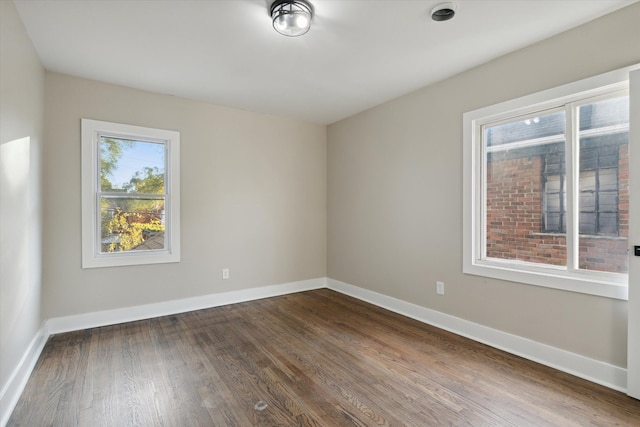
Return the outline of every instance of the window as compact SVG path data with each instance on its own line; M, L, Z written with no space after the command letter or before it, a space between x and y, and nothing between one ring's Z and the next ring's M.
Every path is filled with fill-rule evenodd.
M464 272L519 282L623 299L627 299L629 174L629 100L626 82L629 70L625 69L465 114L465 175Z
M598 145L580 150L579 198L580 202L579 219L579 234L618 236L620 232L619 217L619 172L620 168L619 157L620 146ZM564 157L555 155L545 155L544 160L543 227L543 232L566 232L566 183L564 165ZM628 151L628 133L624 133L622 140L622 149ZM628 173L628 168L623 164L622 174ZM594 142L604 144L597 140Z
M179 229L180 225L179 210L179 133L170 131L82 119L82 242L83 268L175 262L180 262Z

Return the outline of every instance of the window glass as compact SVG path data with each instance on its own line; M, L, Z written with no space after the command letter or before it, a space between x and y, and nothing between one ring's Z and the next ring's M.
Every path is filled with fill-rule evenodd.
M565 181L564 176L565 140L565 112L559 112L515 119L506 123L485 127L484 136L486 157L485 166L486 173L485 208L485 257L557 265L566 265L566 240L564 234L546 234L542 231L562 233L565 226Z
M165 147L163 143L139 141L100 136L100 167L101 191L117 191L162 194L165 188L164 178L165 164Z
M566 124L565 111L542 115L518 117L503 123L485 126L483 134L485 157L486 184L484 197L485 227L485 257L561 266L567 266L566 232L568 223L566 178L567 158L565 140ZM628 97L617 97L576 107L571 113L579 117L579 162L575 165L579 170L577 181L578 203L577 223L579 236L577 268L582 269L621 273L627 272L627 262L628 208Z
M145 198L124 198L101 196L100 227L101 231L100 252L105 253L136 250L149 250L164 249L165 241L164 198L149 199Z
M147 250L160 250L165 248L165 172L165 145L161 143L112 138L101 135L99 140L100 166L100 253ZM161 197L154 197L150 195L161 195Z
M623 96L598 101L580 106L577 113L579 117L580 180L579 185L579 269L619 273L626 273L628 269L628 230L629 176L628 164L629 148L629 97Z

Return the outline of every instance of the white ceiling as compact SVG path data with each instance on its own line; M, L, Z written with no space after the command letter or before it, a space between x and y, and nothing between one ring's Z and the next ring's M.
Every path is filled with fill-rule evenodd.
M299 38L284 37L273 30L268 12L270 0L14 0L20 15L46 69L77 76L254 111L282 115L322 124L331 123L591 20L637 1L633 0L457 0L457 15L451 22L435 22L430 19L430 9L444 1L432 0L311 0L316 11L310 32Z

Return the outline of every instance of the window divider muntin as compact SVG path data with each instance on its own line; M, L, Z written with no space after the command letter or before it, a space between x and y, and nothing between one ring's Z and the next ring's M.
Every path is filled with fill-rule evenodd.
M478 125L480 146L479 155L480 174L481 178L478 183L479 189L476 190L480 196L479 211L480 214L475 217L480 219L478 230L480 237L477 241L480 246L477 259L483 260L486 259L486 243L487 225L486 200L487 178L487 153L485 141L485 135L487 124L483 124L479 126Z
M567 255L566 259L567 271L571 273L576 272L579 264L579 237L577 228L579 225L579 191L576 191L576 186L579 182L579 154L578 139L579 123L578 110L574 103L565 104L565 117L566 121L565 132L565 174L567 183L565 191L565 195L567 205L565 214L566 222L566 247Z
M147 193L125 192L97 192L100 198L113 199L121 198L136 199L152 199L165 198L169 196L167 192L161 193Z

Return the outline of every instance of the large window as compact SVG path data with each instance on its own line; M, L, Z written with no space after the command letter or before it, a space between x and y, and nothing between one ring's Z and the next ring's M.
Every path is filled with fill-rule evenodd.
M465 240L464 271L468 273L623 299L627 297L629 175L629 101L625 76L628 72L620 71L465 114Z
M82 119L83 247L83 268L95 267L172 262L180 261L179 235L179 134L176 132Z

